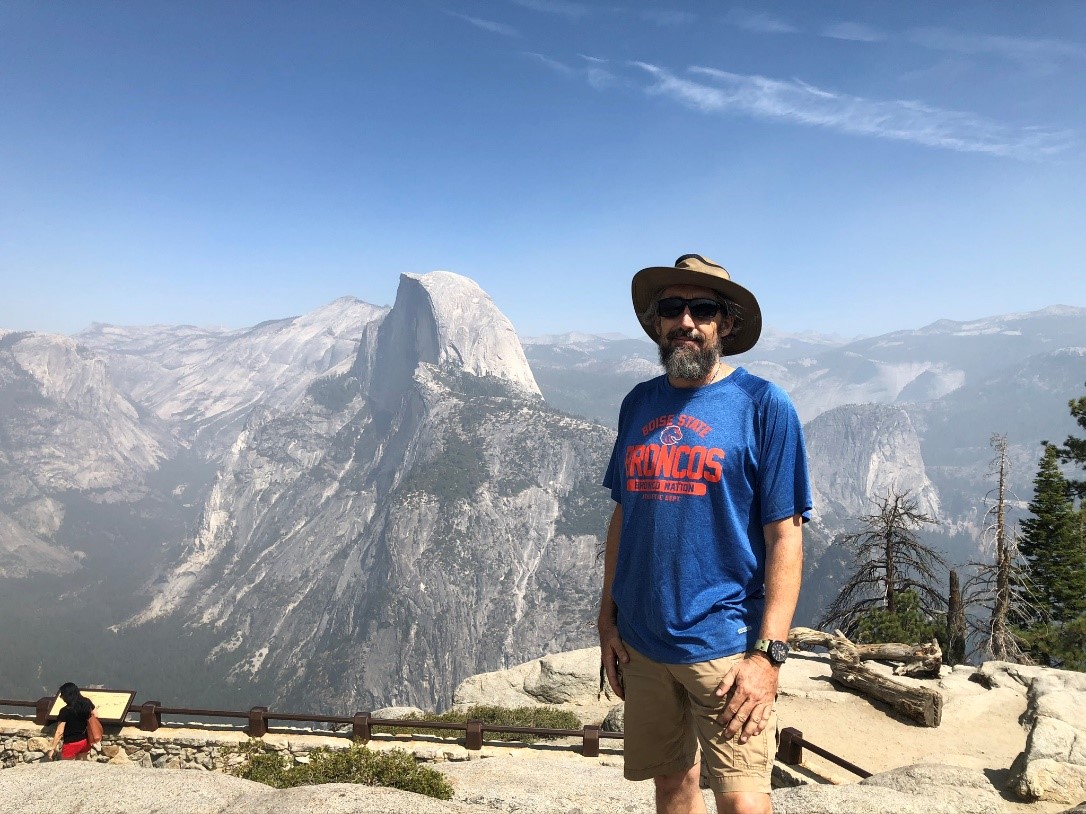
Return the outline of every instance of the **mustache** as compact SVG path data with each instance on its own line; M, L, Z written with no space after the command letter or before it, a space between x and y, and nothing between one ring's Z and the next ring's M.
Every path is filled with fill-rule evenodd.
M703 335L696 329L689 329L681 327L677 327L668 332L666 337L669 341L679 338L686 338L700 341L704 339Z

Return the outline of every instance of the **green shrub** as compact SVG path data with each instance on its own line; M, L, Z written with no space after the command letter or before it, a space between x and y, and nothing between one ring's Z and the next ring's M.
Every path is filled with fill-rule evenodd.
M552 707L537 707L527 706L514 708L490 705L472 706L464 711L450 711L443 713L426 713L422 716L414 715L406 717L402 720L424 720L462 723L474 719L482 720L484 724L558 729L581 730L583 725L574 713ZM421 734L447 738L456 734L454 730L429 729L424 727L410 728L375 726L373 732ZM501 740L533 743L539 741L539 736L515 733L499 734Z
M897 593L897 610L894 614L884 608L871 609L859 618L855 637L856 643L900 643L911 644L926 643L936 639L945 652L947 648L945 615L931 616L922 609L919 596L915 590L906 590Z
M445 800L452 799L453 790L444 776L435 770L419 766L412 755L402 750L374 751L357 742L345 749L318 748L309 753L309 764L291 765L289 758L272 751L260 741L251 741L238 750L246 757L246 761L230 770L230 774L278 788L329 783L353 783L362 785L390 787Z

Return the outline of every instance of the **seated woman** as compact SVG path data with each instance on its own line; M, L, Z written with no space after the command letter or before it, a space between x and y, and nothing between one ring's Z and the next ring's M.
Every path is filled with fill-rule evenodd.
M66 705L57 713L59 722L55 731L53 745L49 752L49 759L54 759L58 743L62 740L61 759L88 759L91 749L91 744L88 737L88 721L94 713L94 704L79 692L79 688L73 683L67 682L60 687L58 693Z

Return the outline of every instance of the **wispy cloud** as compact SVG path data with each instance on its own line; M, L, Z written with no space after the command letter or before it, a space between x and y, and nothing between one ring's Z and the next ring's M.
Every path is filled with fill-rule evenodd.
M762 12L755 12L743 9L732 8L725 17L726 22L748 31L773 34L796 33L798 29L792 25L786 22Z
M551 58L537 52L523 52L525 56L535 60L548 69L556 73L566 77L573 77L578 75L578 71L572 67L560 61Z
M570 78L580 78L586 81L589 85L598 90L602 90L614 85L618 80L618 76L611 70L609 61L600 58L584 55L578 55L579 59L584 63L575 67L535 52L525 52L525 56L535 60L557 74Z
M636 66L653 80L643 88L646 93L669 98L707 114L739 113L762 119L778 120L825 128L848 134L906 141L938 148L1028 159L1036 159L1062 151L1070 145L1070 134L1042 128L1015 128L968 113L941 109L910 100L879 101L823 90L798 80L782 81L754 75L743 75L702 67L690 67L687 73L694 78L679 76L668 70L645 62L634 62Z
M590 10L588 6L567 0L511 0L514 4L533 11L563 16L573 19L577 19L588 14Z
M589 84L597 90L602 90L614 84L618 80L610 68L607 60L581 54L580 58L587 64L582 69Z
M514 27L506 24L467 15L451 11L446 12L452 16L462 20L476 27L494 34L515 38L521 37L521 33Z
M1077 43L1047 39L1033 39L994 35L982 35L957 32L941 28L919 28L908 31L908 37L912 42L931 49L967 55L988 55L1016 62L1025 67L1047 73L1057 69L1061 61L1069 59L1078 60L1086 58L1086 46Z
M865 24L853 22L842 22L826 26L822 31L821 36L836 39L863 42L878 42L886 39L886 35Z
M642 10L640 13L641 18L649 22L662 26L669 26L674 27L692 24L696 19L696 15L691 12L672 10Z

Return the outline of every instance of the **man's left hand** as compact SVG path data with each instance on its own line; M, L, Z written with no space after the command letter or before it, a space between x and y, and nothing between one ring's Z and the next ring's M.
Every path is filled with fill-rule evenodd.
M745 743L752 737L761 733L769 719L776 699L780 669L760 655L752 655L737 661L725 675L716 691L718 697L728 696L728 701L724 712L717 717L717 722L725 728L725 737L729 739L738 735L740 743Z

